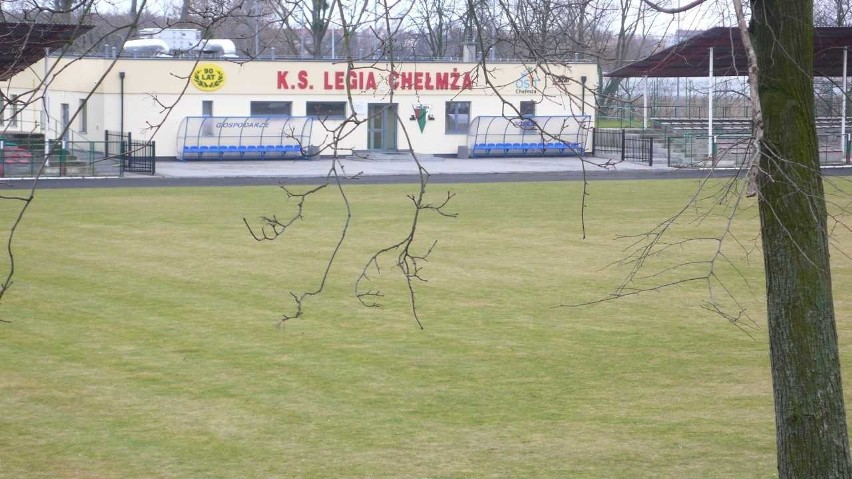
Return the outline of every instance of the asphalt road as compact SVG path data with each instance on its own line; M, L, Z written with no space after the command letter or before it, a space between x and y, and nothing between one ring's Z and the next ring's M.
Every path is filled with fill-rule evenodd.
M684 179L695 179L708 177L731 178L744 172L730 169L708 170L684 169L668 169L607 171L590 169L586 172L578 171L547 172L473 173L431 174L429 181L436 184L459 183L530 182L560 181L641 180ZM110 177L100 178L42 178L38 184L38 189L69 188L169 187L248 186L279 185L283 183L295 185L321 184L327 180L325 176L239 176L217 177L170 177L133 175L119 178ZM367 175L344 179L345 184L402 184L419 182L419 176L406 174L404 175ZM1 189L24 190L33 188L33 179L5 179L0 184ZM823 169L824 176L852 176L852 167L839 167Z

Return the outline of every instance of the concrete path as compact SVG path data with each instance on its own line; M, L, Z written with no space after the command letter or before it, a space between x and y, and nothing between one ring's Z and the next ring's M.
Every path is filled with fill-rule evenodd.
M602 158L588 158L581 160L577 158L506 158L466 159L448 158L419 154L418 159L426 170L433 175L511 173L575 172L583 170L584 162L586 171L648 171L671 170L666 167L654 167L626 162L616 162ZM302 177L317 177L327 175L332 165L332 159L315 159L294 161L285 160L257 161L162 161L157 163L157 176L168 178L283 177L295 178ZM380 154L369 157L347 157L339 160L347 176L361 172L364 176L392 176L415 175L419 172L413 158L404 154Z
M665 164L650 166L626 162L620 162L597 157L589 157L584 159L551 157L467 159L447 158L420 154L419 159L428 172L432 183L473 183L498 182L663 179L703 178L708 176L729 177L739 173L734 169L707 170L703 169L669 168ZM227 186L293 184L318 184L324 181L332 166L330 158L294 161L158 161L156 176L128 173L123 177L43 177L37 188L91 188L175 186ZM346 176L358 175L356 182L362 184L413 183L419 181L418 170L411 157L403 153L371 153L370 156L351 156L339 160ZM28 189L33 187L33 178L5 178L0 183L0 188L15 189ZM823 167L824 176L852 175L852 166Z

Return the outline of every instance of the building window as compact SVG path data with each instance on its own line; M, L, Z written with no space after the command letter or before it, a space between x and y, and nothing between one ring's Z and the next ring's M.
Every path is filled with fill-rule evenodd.
M341 120L346 118L346 102L306 102L306 115L316 117L323 120L328 119Z
M446 128L445 132L448 134L467 134L470 121L470 102L446 102Z
M202 124L201 134L204 136L210 136L214 135L214 121L211 119L205 119ZM202 117L213 117L213 100L202 100Z
M18 127L18 95L11 95L11 115L9 123L9 126L14 127Z
M535 116L536 108L536 101L521 101L519 111L521 116L528 117Z
M87 125L88 121L87 108L87 104L86 99L79 99L79 113L78 111L79 118L79 131L82 133L87 133Z
M61 119L61 128L63 132L63 140L68 140L70 136L69 134L70 118L70 105L67 103L60 103Z
M292 102L286 101L252 101L250 104L250 116L291 116L291 112Z

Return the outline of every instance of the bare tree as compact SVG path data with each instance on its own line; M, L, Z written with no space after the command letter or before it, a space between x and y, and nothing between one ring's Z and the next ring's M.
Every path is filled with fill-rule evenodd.
M852 18L850 15L850 4L848 0L815 0L814 5L814 24L817 26L833 26L840 27L847 26Z
M758 191L766 277L771 356L776 413L779 473L782 478L805 477L852 477L852 462L850 458L831 283L826 206L818 160L813 101L813 35L812 6L809 2L752 0L752 31L757 59L759 100L763 115L764 130L760 144ZM780 56L770 54L777 47L786 53Z
M603 67L615 68L637 59L653 50L658 44L651 35L652 20L656 12L641 0L617 0L605 8L607 15L596 14L593 18L600 19L595 22L598 26L604 21L609 23L603 29L607 34L598 34L594 43L589 40L590 50L600 61ZM609 78L598 93L598 106L601 115L606 116L618 102L620 90L626 86L624 78Z
M64 23L70 23L71 19L71 13L74 6L74 0L54 0L54 10L56 17L57 21Z
M184 23L189 21L189 17L191 6L191 0L182 0L181 5L179 16L179 22Z
M284 27L292 32L296 32L300 41L300 50L304 49L312 58L322 58L325 53L325 40L333 19L336 17L338 0L280 0L271 3L273 10ZM309 36L308 41L304 39L303 32Z
M460 5L452 0L415 0L412 16L412 21L421 38L425 39L430 56L438 58L447 56L450 51L451 31L461 29L461 18Z
M778 468L780 477L848 478L852 476L832 293L826 204L818 158L814 113L813 48L813 3L787 0L751 0L751 25L739 0L734 3L743 42L749 58L749 74L753 107L756 148L749 164L750 192L757 195L760 214L762 247L765 270L771 366L775 404ZM674 13L677 9L662 7L645 0L659 10ZM693 8L704 0L696 0L683 9Z

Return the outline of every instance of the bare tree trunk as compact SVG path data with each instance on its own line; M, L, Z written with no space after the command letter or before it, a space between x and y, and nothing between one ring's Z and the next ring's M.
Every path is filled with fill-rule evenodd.
M765 128L760 148L759 205L766 277L770 348L775 403L778 466L780 478L852 478L831 284L824 192L819 167L813 105L813 36L812 1L788 0L752 0L752 31L760 74L758 84Z
M841 27L845 25L849 6L846 0L835 0L835 14L836 12L835 22L836 26Z
M329 26L329 16L330 6L327 0L311 0L312 6L310 11L311 17L309 26L312 38L311 53L313 58L318 59L323 57L323 42Z
M191 0L182 0L180 13L179 22L186 22L189 20L189 16L190 6Z
M55 20L57 23L68 24L72 23L71 20L71 10L73 6L73 0L54 0L54 7L56 11L54 15Z

